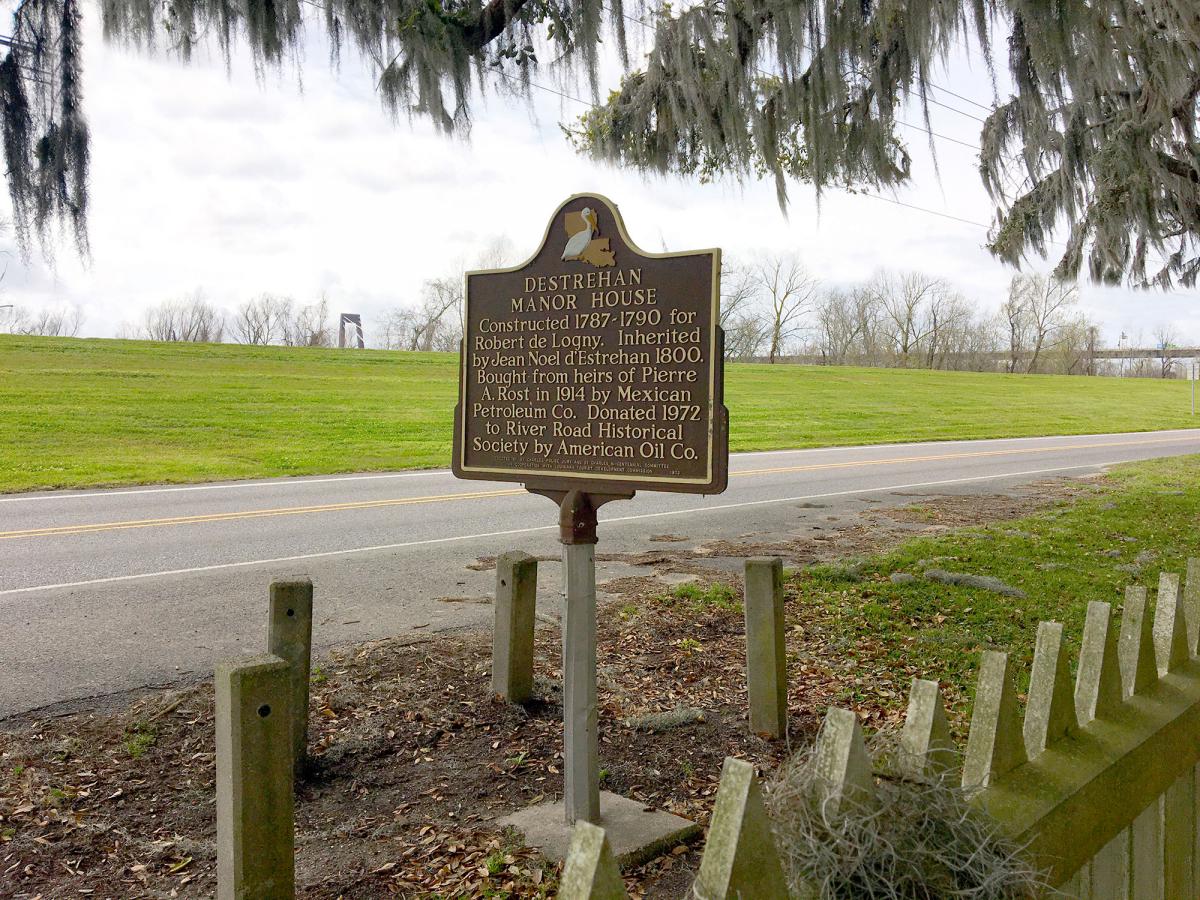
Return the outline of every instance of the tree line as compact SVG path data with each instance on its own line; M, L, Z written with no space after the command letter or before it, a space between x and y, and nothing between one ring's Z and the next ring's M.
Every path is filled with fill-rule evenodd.
M725 354L729 360L1031 373L1173 377L1183 373L1179 359L1113 358L1105 350L1100 325L1079 310L1076 284L1033 273L1013 276L1006 299L997 312L986 313L947 280L919 272L878 271L863 282L847 286L826 283L811 273L796 254L770 254L744 259L727 259L722 271L720 321L725 333ZM286 296L264 292L226 310L197 292L147 308L139 320L122 324L117 337L168 342L220 342L301 347L332 347L338 345L338 324L325 296L306 304ZM423 282L416 303L394 305L364 324L368 346L405 351L456 351L462 338L463 268L497 268L512 260L511 245L498 239L468 266L459 263L450 274ZM11 306L8 332L75 337L84 319L78 306L37 312ZM1180 339L1169 325L1156 328L1149 343L1140 334L1125 346L1179 347Z
M290 297L265 292L247 300L228 311L207 300L200 291L178 300L165 301L146 310L139 323L123 325L117 337L168 342L202 342L299 347L333 347L339 344L339 321L332 313L325 295L313 303L299 304ZM394 305L374 322L366 321L364 330L368 345L384 349L419 351L456 351L461 335L459 316L462 298L461 284L452 278L426 280L417 305Z
M230 343L300 347L337 347L340 327L325 295L309 304L297 303L293 298L267 292L253 297L230 309L220 307L198 290L180 298L167 300L146 309L139 320L122 323L117 332L117 338L165 342ZM463 299L461 277L426 280L416 305L397 305L385 311L374 323L367 322L366 336L369 346L395 350L424 351L455 351L461 339L460 311ZM57 337L78 337L86 318L78 305L32 310L16 305L0 309L0 333Z
M826 284L810 272L796 255L770 254L747 260L728 260L722 271L721 324L725 332L725 354L729 360L1006 372L1173 377L1181 371L1179 359L1103 359L1102 326L1078 309L1079 292L1076 283L1037 274L1014 274L1005 301L997 312L988 314L945 279L919 272L878 271L861 283L846 286ZM1179 347L1179 338L1169 325L1155 328L1152 347ZM1145 346L1140 335L1134 343Z

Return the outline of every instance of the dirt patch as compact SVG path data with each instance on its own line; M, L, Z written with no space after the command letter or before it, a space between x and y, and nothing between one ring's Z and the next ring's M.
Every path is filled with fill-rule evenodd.
M537 636L540 696L522 708L494 701L488 693L489 637L481 634L447 635L422 643L383 642L328 658L314 673L311 715L314 771L298 791L296 813L299 895L306 898L426 896L435 891L450 896L534 896L553 889L557 871L492 824L507 813L561 793L561 709L557 686L557 629L543 627ZM77 715L28 725L0 737L1 897L90 897L209 897L215 889L213 698L208 684L182 694L149 695L116 715ZM668 607L652 619L626 619L610 608L601 618L599 647L603 787L693 819L706 820L724 756L732 754L775 764L785 748L745 735L744 696L730 689L744 665L737 655L738 619L721 610L696 617ZM650 896L671 896L674 870L691 871L691 852L662 858L629 875L631 888ZM705 720L655 734L621 723L686 705L705 708ZM816 720L804 716L795 738L804 738ZM709 652L677 650L687 637Z
M923 499L917 504L886 509L865 511L863 515L876 521L888 519L894 522L928 526L953 527L965 527L1007 521L1027 516L1056 504L1093 493L1097 488L1092 482L1081 479L1050 479L1025 486L1020 492L1012 494L970 495L945 495Z
M558 870L495 825L497 818L562 792L559 631L550 624L537 631L536 699L522 707L497 702L489 694L490 634L457 633L379 642L329 654L313 671L311 719L312 772L298 790L296 811L298 895L303 898L464 897L533 897L553 894ZM922 513L868 509L868 521L774 542L728 541L603 557L646 567L647 575L612 579L603 588L617 597L600 612L598 645L602 787L702 823L707 823L724 756L739 755L769 771L786 756L789 742L766 742L747 734L740 559L777 554L795 563L843 559L885 550L913 534L914 526L978 524L1012 519L1091 489L1076 482L1055 481L1013 496L938 497L918 503ZM19 720L0 736L0 898L207 898L215 893L214 748L212 684L179 691L151 691L115 712ZM851 689L857 709L873 729L897 729L907 684L863 666L843 665L836 623L814 618L803 602L788 602L791 748L811 740L827 707ZM626 874L633 896L684 896L698 864L698 851L686 848ZM661 731L629 725L682 709L703 710L704 716ZM658 577L671 572L697 576L674 588ZM444 603L483 602L478 597L446 597ZM726 570L713 566L716 556L738 564ZM493 568L496 560L480 558L472 567Z
M493 824L510 812L562 793L559 630L543 626L537 633L537 697L523 708L495 701L488 690L491 639L485 633L446 634L418 642L385 641L329 656L314 670L311 708L313 769L296 796L297 874L300 898L532 896L553 892L558 870ZM0 737L0 897L109 897L120 898L208 897L215 889L213 688L205 683L184 693L151 693L114 715L76 715L25 724ZM743 630L738 583L730 581L722 605L674 598L654 576L616 580L607 587L621 597L601 611L598 638L602 787L705 824L726 755L749 758L768 770L787 754L787 742L767 742L747 734ZM829 649L819 631L791 628L788 651L795 660L789 701L792 746L811 741L825 709L854 673L836 673L820 662ZM699 861L696 850L666 855L626 875L634 896L679 897L687 890ZM704 710L703 717L660 732L637 727L639 721L683 708ZM876 728L895 713L863 707ZM695 582L702 590L724 581L710 572Z

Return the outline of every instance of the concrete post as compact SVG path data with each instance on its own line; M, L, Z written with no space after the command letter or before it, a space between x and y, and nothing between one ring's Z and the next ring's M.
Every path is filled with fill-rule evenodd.
M562 618L564 731L564 802L566 823L572 827L580 820L599 824L598 719L596 693L596 604L594 544L589 543L564 544L563 550L566 602Z
M751 732L765 737L782 738L787 732L787 689L783 602L782 563L778 558L757 557L746 560L745 567L744 609L747 649L747 677Z
M503 554L497 561L497 579L495 599L495 617L493 637L492 692L511 703L523 703L532 696L535 613L537 581L537 560L521 551Z
M313 586L309 577L299 579L273 582L270 587L270 598L268 652L285 660L289 665L291 689L291 743L295 774L298 778L303 772L307 759L307 742L312 626Z
M290 715L291 684L289 663L275 656L267 655L219 663L215 675L216 785L218 900L292 900L294 896L294 847L293 792Z

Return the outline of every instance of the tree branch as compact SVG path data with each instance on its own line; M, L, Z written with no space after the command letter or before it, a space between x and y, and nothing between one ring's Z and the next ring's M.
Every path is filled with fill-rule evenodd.
M490 0L473 23L463 30L462 39L467 48L474 54L481 52L487 45L500 36L529 0Z

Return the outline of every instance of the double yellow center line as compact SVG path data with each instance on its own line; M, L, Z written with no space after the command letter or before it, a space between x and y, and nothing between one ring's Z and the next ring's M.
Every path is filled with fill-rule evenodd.
M14 531L0 532L0 540L27 537L58 536L82 534L128 529L227 521L326 512L367 509L458 500L480 499L521 494L523 489L504 489L384 500L252 510L224 513L76 525Z
M501 489L392 499L263 509L210 514L63 526L0 532L0 540L78 535L120 530L206 523L315 513L347 511L521 495L526 492L522 489ZM877 459L762 468L731 472L730 477L855 468L921 462L931 462L1117 447L1193 442L1198 438L1190 437L1155 438L1041 447L987 450L915 456L902 456Z

